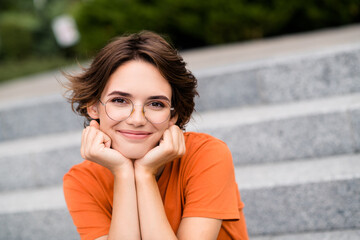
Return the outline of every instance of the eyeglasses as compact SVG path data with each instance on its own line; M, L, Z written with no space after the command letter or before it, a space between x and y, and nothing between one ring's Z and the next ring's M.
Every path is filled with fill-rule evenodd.
M109 118L115 121L123 121L130 117L135 110L133 102L130 99L122 97L116 97L111 99L110 99L104 103L99 99L99 101L105 108L106 113ZM164 122L170 118L170 114L174 109L167 101L159 99L155 99L157 100L152 100L145 103L142 107L142 112L145 118L150 122L155 124L159 124Z

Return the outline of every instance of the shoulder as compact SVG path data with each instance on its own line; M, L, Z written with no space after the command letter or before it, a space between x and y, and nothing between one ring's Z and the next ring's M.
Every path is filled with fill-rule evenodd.
M74 185L86 187L89 186L94 186L94 184L106 184L107 182L111 182L112 175L110 171L104 167L98 164L94 163L90 161L84 160L82 163L75 165L64 175L63 180L64 187Z
M101 165L94 163L90 161L84 160L84 161L71 167L69 171L66 173L64 177L75 176L89 176L95 174L101 174L104 170L104 169Z
M186 149L186 153L182 159L182 163L183 167L188 168L203 168L205 164L207 166L212 166L218 168L229 168L231 171L233 168L233 162L231 153L228 147L225 142L210 135L204 133L188 132L185 135Z
M208 146L214 147L218 146L220 149L223 148L227 148L227 147L226 143L221 140L210 135L205 133L189 132L185 132L187 133L184 133L186 145L186 147L190 149L191 150L198 150L199 148L206 147L210 147Z
M186 145L187 155L190 154L190 155L197 154L204 154L208 155L208 153L219 153L215 155L222 154L228 154L231 152L225 142L208 134L202 133L191 132L188 132L184 133Z

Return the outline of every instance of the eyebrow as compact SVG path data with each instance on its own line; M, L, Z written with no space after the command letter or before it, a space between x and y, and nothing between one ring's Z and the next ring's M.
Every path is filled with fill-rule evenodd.
M106 96L108 96L119 95L127 97L131 97L133 96L129 93L118 91L114 91L110 93Z
M130 93L119 91L114 91L110 93L106 96L121 95L119 96L129 97L129 98L133 97ZM156 96L152 96L148 97L148 100L153 100L160 99L165 100L169 102L171 102L166 96L162 95L154 95Z

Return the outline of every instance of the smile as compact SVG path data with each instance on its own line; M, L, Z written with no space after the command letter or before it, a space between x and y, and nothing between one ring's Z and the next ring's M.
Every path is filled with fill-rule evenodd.
M125 137L129 139L137 140L141 140L146 138L148 137L153 133L140 131L123 130L122 130L118 130L120 131L116 131L120 133Z

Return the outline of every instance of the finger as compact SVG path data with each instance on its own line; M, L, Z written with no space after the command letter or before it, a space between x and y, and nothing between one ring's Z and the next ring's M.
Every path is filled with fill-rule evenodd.
M179 133L180 139L179 138L180 148L180 152L178 152L182 155L184 155L186 151L186 146L185 139L183 131L180 130L180 135Z
M172 133L173 139L174 149L178 155L183 155L184 153L185 148L184 139L184 135L182 131L178 126L175 125L170 128L170 129Z
M174 152L178 155L181 153L182 147L182 137L183 133L182 132L178 126L175 125L170 128L172 133L173 143L174 147L173 145Z
M92 152L93 150L92 154L97 154L95 153L104 147L104 134L102 132L98 131L96 131L92 140Z
M169 128L165 130L163 134L163 139L164 143L169 144L171 144L172 146L173 138L171 128L170 130Z
M86 157L88 145L89 145L88 140L88 136L90 128L88 125L83 131L82 140L82 150L84 157L83 155L84 160Z
M88 129L87 130L85 136L85 153L88 157L92 152L92 150L95 145L95 141L94 140L98 131L96 128L90 126L86 128Z
M92 127L95 127L96 129L100 129L100 125L99 124L96 120L92 120L90 123L91 128Z
M184 134L182 130L181 129L177 127L177 141L178 141L177 143L179 147L178 148L178 154L182 156L185 152L186 149L185 144Z
M98 131L95 132L96 135L94 136L93 143L91 144L98 145L103 145L108 148L110 148L111 144L111 138L103 132L98 130Z
M104 134L104 144L106 148L111 148L111 139L108 135Z
M172 134L170 130L171 129L166 129L163 134L163 139L160 141L160 145L159 145L167 155L170 154L172 154L173 150L173 139Z
M81 157L85 159L84 151L85 139L84 141L85 137L85 131L87 130L83 129L81 139L81 147L80 149Z

